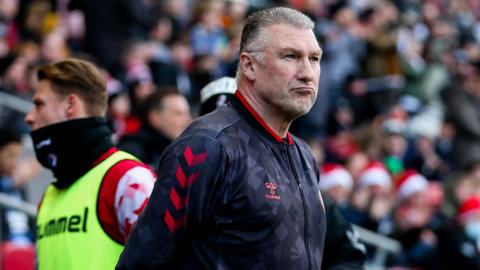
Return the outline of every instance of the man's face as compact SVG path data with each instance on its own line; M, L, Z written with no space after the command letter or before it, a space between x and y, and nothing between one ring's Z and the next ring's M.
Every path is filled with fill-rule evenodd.
M153 123L154 126L167 137L172 140L179 136L191 121L190 107L187 101L183 96L179 95L171 95L164 98L163 103L162 110L155 113L159 116L155 118L157 123Z
M25 120L32 128L32 130L36 130L45 126L68 120L66 110L68 106L67 99L63 99L57 94L53 90L50 81L46 80L41 80L38 84L33 98L34 108L26 115Z
M258 59L254 65L256 65L254 86L256 93L263 103L266 104L273 113L280 114L290 121L307 113L311 108L316 99L320 74L320 60L322 52L314 35L312 30L300 29L287 25L271 25L264 29L266 35L267 47L261 50Z
M0 175L5 175L10 176L12 175L15 168L15 166L20 156L22 151L22 147L20 143L15 142L11 142L1 148L0 149Z

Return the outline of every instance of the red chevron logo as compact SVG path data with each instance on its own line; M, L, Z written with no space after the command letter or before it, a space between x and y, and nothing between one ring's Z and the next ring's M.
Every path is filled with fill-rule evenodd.
M167 210L164 216L164 220L170 232L174 232L175 231L186 224L186 218L185 216L176 220L173 217L170 212L170 211Z
M188 146L184 152L184 156L186 161L189 166L192 166L203 163L206 159L208 155L207 151L196 155L194 155L189 146Z
M177 211L185 207L188 203L188 196L184 197L186 198L181 198L177 192L173 187L170 192L170 199L172 202Z
M179 165L176 172L176 178L182 188L184 188L194 183L198 178L200 174L200 172L197 172L193 173L187 177L184 172L181 166Z
M179 183L180 187L183 189L193 184L198 178L200 174L200 171L195 172L187 176L184 171L181 165L178 165L176 172L176 179ZM189 167L200 164L204 162L208 156L208 152L205 152L195 155L188 145L184 152L184 156L187 163ZM164 217L164 220L169 230L172 232L185 225L186 221L186 215L176 220L173 217L169 210L166 210ZM169 198L177 211L185 208L188 203L188 195L184 198L180 197L176 189L172 187L170 191Z

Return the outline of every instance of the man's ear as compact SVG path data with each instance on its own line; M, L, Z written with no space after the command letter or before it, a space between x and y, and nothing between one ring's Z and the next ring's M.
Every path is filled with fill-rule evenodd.
M256 63L253 55L249 53L245 52L240 53L239 65L244 76L250 80L250 81L254 81L256 77Z
M65 100L65 111L68 119L72 119L81 117L85 117L86 115L85 107L82 100L75 94L69 94Z

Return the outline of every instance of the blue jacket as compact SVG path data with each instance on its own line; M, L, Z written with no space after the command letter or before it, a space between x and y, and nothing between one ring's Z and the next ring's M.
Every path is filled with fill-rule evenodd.
M236 98L232 102L194 121L175 142L165 150L158 168L158 178L149 202L133 230L117 265L117 269L321 269L325 230L325 211L317 186L319 175L315 161L306 143L290 135L283 139L274 134L237 91Z

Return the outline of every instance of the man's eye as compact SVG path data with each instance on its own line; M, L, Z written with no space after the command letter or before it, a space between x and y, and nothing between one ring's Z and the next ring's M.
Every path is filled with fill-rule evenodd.
M285 55L284 58L291 59L295 59L298 57L296 55L292 54L287 54L289 55Z
M320 60L320 58L318 57L310 57L310 61L315 62L319 62Z

